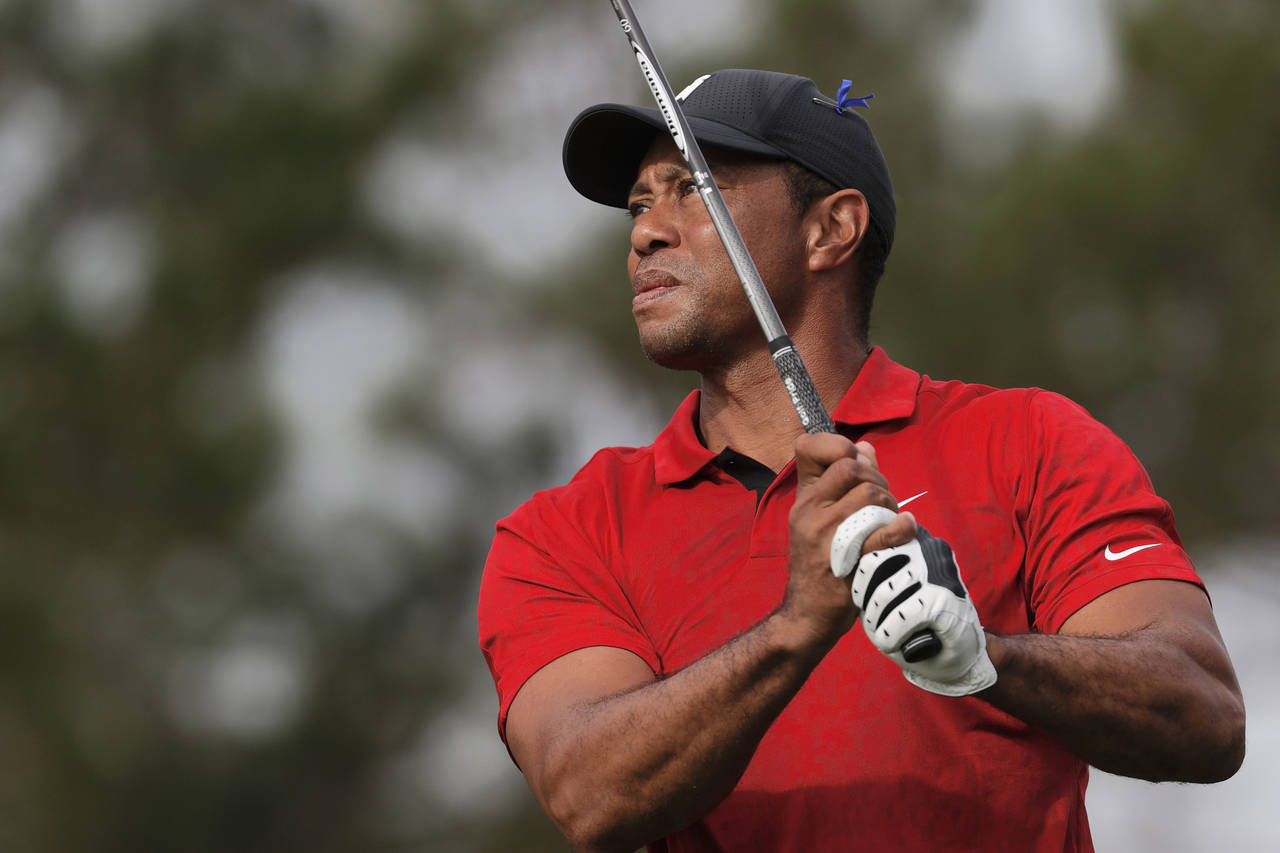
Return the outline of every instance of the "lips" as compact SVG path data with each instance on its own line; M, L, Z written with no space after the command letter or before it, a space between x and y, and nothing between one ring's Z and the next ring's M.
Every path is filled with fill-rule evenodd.
M682 286L682 282L670 273L661 270L651 269L637 272L633 278L633 287L635 294L633 301L633 307L660 299Z

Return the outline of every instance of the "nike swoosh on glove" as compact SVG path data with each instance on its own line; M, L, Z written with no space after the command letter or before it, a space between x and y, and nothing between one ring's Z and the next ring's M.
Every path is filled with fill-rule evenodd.
M951 548L945 540L931 536L922 526L911 543L862 555L854 574L852 586L853 600L861 608L863 627L873 644L902 668L907 679L924 690L947 696L966 696L994 685L997 675L986 649L985 633L961 577ZM913 663L905 660L900 649L909 638L926 629L932 630L942 644L941 651L933 657Z

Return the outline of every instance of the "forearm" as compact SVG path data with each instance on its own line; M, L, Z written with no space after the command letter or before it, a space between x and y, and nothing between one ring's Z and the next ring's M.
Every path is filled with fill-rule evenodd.
M543 786L548 812L577 849L629 851L684 827L722 801L737 783L765 732L807 678L830 644L805 635L778 612L679 673L625 693L578 707L547 755Z
M993 705L1049 733L1090 764L1108 772L1155 781L1213 782L1232 776L1243 757L1243 706L1231 672L1217 673L1214 654L1198 654L1209 638L1188 636L1186 629L1152 626L1113 637L1048 635L988 636L988 648L1000 677L994 687L978 695Z

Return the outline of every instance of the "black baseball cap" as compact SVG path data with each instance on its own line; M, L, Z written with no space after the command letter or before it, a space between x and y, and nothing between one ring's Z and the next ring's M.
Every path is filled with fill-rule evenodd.
M796 162L839 187L862 191L869 204L872 230L878 232L887 251L893 242L896 210L888 167L867 121L850 107L838 108L834 98L823 95L811 78L763 70L731 69L715 71L696 80L677 97L698 143ZM657 132L667 133L667 124L657 109L609 103L591 106L576 116L566 135L562 154L565 171L574 189L587 198L609 206L624 208L640 164Z

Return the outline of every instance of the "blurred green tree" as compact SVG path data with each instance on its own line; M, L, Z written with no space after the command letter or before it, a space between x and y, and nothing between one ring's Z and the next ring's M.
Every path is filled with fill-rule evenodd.
M472 168L438 157L484 137L491 153L560 131L581 104L559 104L539 128L500 119L532 84L515 78L491 102L477 103L474 85L522 43L557 64L565 81L595 60L635 75L607 9L583 3L378 2L359 12L319 0L104 4L11 0L0 7L0 455L0 752L14 769L0 784L0 848L18 850L557 850L565 846L517 782L461 811L444 793L469 744L440 748L487 688L474 640L474 592L493 521L526 494L585 461L575 397L597 388L651 403L656 423L692 381L648 366L635 347L622 284L624 223L587 229L572 252L547 253L519 274L488 257L511 242L508 189L480 203L497 234L488 254L443 228L398 229L369 197L372 172L400 150L458 135L456 146L424 145L437 173ZM1081 401L1139 451L1193 547L1259 531L1280 515L1280 449L1280 337L1276 337L1280 171L1268 146L1280 133L1280 54L1273 48L1280 12L1264 2L1211 10L1173 1L1116 10L1122 77L1102 121L1075 137L1027 123L1004 159L975 167L952 150L932 57L975 6L902 5L909 25L879 4L777 1L752 4L749 41L674 52L666 70L678 81L710 67L756 65L801 71L823 82L858 75L880 93L871 117L893 168L902 216L872 335L896 357L933 375L1053 388ZM376 401L369 430L386 447L426 449L442 474L422 487L454 508L447 531L415 525L392 464L370 476L389 499L291 523L318 488L286 489L301 441L268 375L273 324L318 270L348 270L349 307L387 295L445 340L464 341L482 313L484 351L442 357L437 346ZM525 344L569 374L521 397L501 382ZM444 223L475 215L464 197L427 198ZM340 376L320 376L318 413L341 407ZM322 337L341 365L367 345ZM585 392L572 385L586 359L598 372ZM528 412L542 394L566 411ZM551 156L526 168L556 172Z

